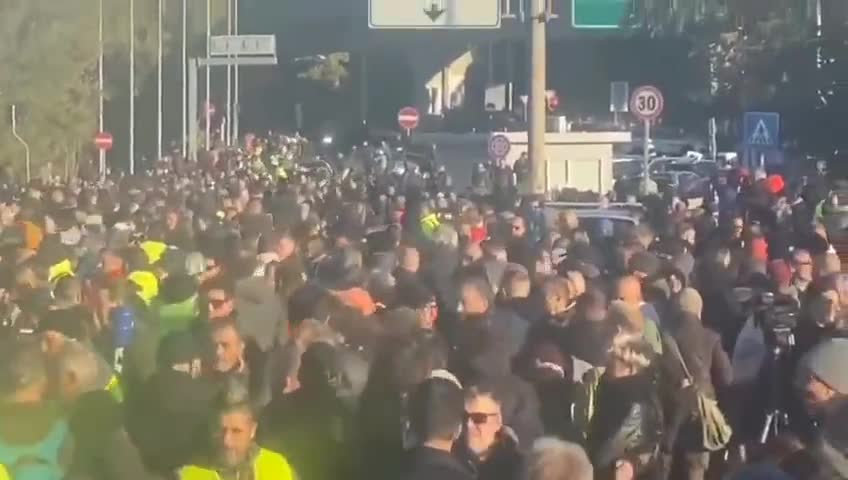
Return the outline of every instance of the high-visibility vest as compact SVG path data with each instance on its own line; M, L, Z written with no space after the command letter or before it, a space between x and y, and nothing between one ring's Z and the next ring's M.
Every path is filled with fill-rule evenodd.
M256 457L253 466L254 473L253 480L295 480L295 476L287 460L280 454L264 449L260 449L259 453ZM192 465L180 468L179 475L179 480L222 480L220 474L213 469Z

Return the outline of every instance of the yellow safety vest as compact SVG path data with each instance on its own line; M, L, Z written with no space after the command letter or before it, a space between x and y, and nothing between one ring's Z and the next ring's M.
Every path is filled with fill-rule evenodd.
M113 399L119 403L123 403L124 397L123 390L119 379L116 375L112 375L108 383L104 389L113 397ZM2 480L1 476L0 480Z
M279 454L263 448L259 452L254 462L254 480L295 480L295 476L290 466L285 458ZM179 475L179 480L221 480L221 476L213 469L192 465L180 468Z
M151 240L143 241L139 246L145 253L150 263L153 264L159 261L162 257L166 251L168 247L165 243Z
M4 465L0 465L0 480L11 480L10 476L5 466Z

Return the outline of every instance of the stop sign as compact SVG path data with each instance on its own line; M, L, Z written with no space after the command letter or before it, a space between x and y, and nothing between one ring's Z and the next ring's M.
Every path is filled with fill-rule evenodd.
M401 128L408 131L416 128L419 124L420 116L418 110L413 107L403 107L398 113L398 123Z
M94 142L96 147L100 150L108 151L112 148L113 144L113 138L110 132L99 132L95 135Z

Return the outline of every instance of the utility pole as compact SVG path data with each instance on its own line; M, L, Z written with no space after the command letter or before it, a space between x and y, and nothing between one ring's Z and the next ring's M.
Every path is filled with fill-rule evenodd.
M239 115L240 111L239 90L239 81L240 75L239 66L237 63L234 67L233 102L233 117L228 128L231 128L231 143L235 143L237 145L239 141ZM239 0L234 0L233 13L233 35L239 35Z
M163 7L164 0L158 0L158 21L157 44L157 123L157 154L156 161L162 160L163 154L163 20Z
M182 0L182 78L182 109L182 158L188 158L188 122L187 118L188 84L187 72L188 67L187 44L187 19L188 13L187 0Z
M226 84L226 115L225 120L226 130L222 125L221 136L227 146L231 145L230 133L231 131L230 125L232 117L232 66L228 64L226 68L226 73L227 77ZM227 0L227 35L233 35L233 0Z
M104 47L103 29L104 23L103 0L99 0L98 31L98 116L98 131L103 133L104 129ZM101 180L105 178L106 173L105 150L99 148L98 174Z
M210 44L211 40L211 0L207 0L206 7L206 57L207 61L206 70L206 88L205 92L206 96L205 113L205 147L207 151L211 150L212 143L211 134L211 112L210 108L212 104L211 91L211 67L209 63L211 52Z
M530 183L525 193L537 195L546 193L546 186L547 161L545 144L546 122L546 26L549 16L547 0L531 0L531 10L528 18L530 22L530 77L528 143L529 158L531 168Z
M130 10L129 14L130 20L130 86L129 127L129 172L132 176L135 171L135 160L134 156L135 140L135 57L135 25L134 0L130 0Z

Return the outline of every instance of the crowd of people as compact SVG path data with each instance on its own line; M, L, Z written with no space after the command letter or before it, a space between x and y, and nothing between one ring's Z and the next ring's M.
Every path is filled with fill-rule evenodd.
M708 198L698 210L657 198L643 199L648 211L641 223L588 229L575 210L550 211L542 199L459 195L420 184L402 185L355 170L319 178L288 168L260 172L229 161L226 168L212 163L93 183L5 185L0 204L0 358L0 480L143 480L260 480L413 479L417 480L762 479L848 479L848 341L841 338L848 312L848 284L821 220L822 193L812 186L796 191L776 176L755 179L740 168L716 184L718 203Z

